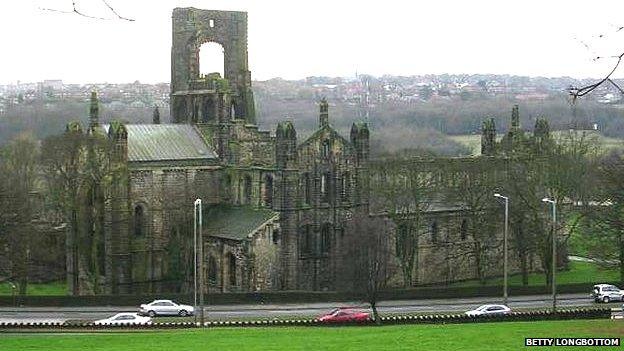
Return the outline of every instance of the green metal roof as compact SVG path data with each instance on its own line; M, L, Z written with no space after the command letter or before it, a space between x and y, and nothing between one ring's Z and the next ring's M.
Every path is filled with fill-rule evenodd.
M206 233L211 236L240 241L245 239L257 229L270 220L278 218L279 214L269 209L257 209L247 206L241 207L217 205L204 208L203 213L203 227Z
M211 146L205 142L200 133L194 126L186 124L129 124L125 126L128 133L128 160L132 162L190 160L213 159L219 158ZM108 133L109 124L104 126Z

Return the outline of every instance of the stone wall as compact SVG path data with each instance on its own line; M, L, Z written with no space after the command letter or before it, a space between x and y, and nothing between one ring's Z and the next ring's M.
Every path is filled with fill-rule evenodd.
M320 290L332 290L336 288L336 280L340 254L340 244L344 235L344 222L353 212L357 202L356 195L358 191L356 154L353 145L325 123L317 132L297 147L296 154L292 159L284 161L279 192L289 200L279 206L284 239L282 246L282 270L288 278L283 283L283 289ZM281 143L278 139L277 144L288 149L290 143ZM285 132L284 136L288 137L289 133Z
M274 167L275 163L275 140L270 135L269 131L259 131L256 125L245 124L239 120L230 125L229 148L229 156L228 163L243 167L261 166L264 167Z
M221 199L220 179L222 171L219 166L190 167L156 167L149 165L132 165L127 181L128 196L125 206L115 202L113 206L123 209L125 221L124 228L119 228L115 239L127 242L127 246L122 246L108 252L109 262L115 262L120 255L128 258L114 264L109 269L120 269L127 272L123 277L112 278L115 285L123 285L128 292L158 292L166 287L171 288L168 283L171 278L171 256L172 236L177 236L179 241L180 259L186 262L189 255L188 238L192 224L193 202L196 198L202 198L205 204L219 203ZM109 227L117 228L110 218ZM183 288L177 286L176 290Z

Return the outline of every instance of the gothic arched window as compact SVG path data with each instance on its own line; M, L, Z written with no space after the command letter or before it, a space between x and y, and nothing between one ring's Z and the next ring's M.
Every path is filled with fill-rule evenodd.
M434 220L431 225L430 231L431 229L431 236L433 244L438 242L438 238L439 230L437 221Z
M266 175L265 182L265 193L264 200L266 206L268 207L272 207L273 193L273 177L269 174L270 175Z
M224 185L223 183L224 191L224 197L229 199L230 198L231 190L231 182L232 184L231 175L229 174L225 174L224 179Z
M342 181L341 192L343 202L344 201L348 201L350 194L350 185L351 177L350 172L346 172L343 174Z
M300 227L299 232L299 237L300 255L304 256L307 255L312 254L314 246L313 234L311 230L311 225L307 224Z
M330 187L331 175L329 172L325 172L321 177L321 192L320 190L321 196L321 202L329 202L329 191Z
M228 256L229 279L229 282L231 286L235 286L237 285L236 272L236 258L231 252Z
M311 202L311 191L310 178L309 173L304 173L301 180L301 185L303 193L303 196L302 196L304 204L310 204Z
M246 204L251 204L252 200L252 180L251 176L247 175L244 177L243 186L243 203Z
M326 139L327 140L323 140L322 144L322 148L321 152L323 157L325 158L329 157L330 153L330 140Z
M467 237L468 227L467 223L468 224L466 219L463 219L461 223L460 230L460 234L461 240L466 240Z
M217 272L218 272L216 259L212 256L209 257L208 268L208 278L209 284L214 285L218 284L217 283Z
M208 97L203 99L203 101L201 111L201 121L202 123L206 123L211 122L215 120L215 105L213 99L210 97Z
M134 209L134 233L135 237L142 237L145 233L145 211L143 206L141 205L136 205Z
M272 241L275 245L279 244L280 240L280 233L279 229L275 229L272 234Z
M322 254L323 253L329 253L331 246L331 228L329 223L326 223L322 225L321 230L321 245L320 245Z

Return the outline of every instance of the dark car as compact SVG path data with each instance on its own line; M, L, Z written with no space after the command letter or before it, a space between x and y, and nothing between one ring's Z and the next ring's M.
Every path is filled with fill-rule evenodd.
M371 319L368 313L355 310L351 309L342 308L338 308L318 318L322 322L332 323L347 322L362 322Z

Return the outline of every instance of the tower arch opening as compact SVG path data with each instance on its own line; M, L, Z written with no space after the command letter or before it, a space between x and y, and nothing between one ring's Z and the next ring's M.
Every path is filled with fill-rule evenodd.
M222 45L216 42L209 41L200 45L198 52L199 68L199 72L200 76L206 76L213 73L219 73L220 77L224 78L225 56L224 49Z

